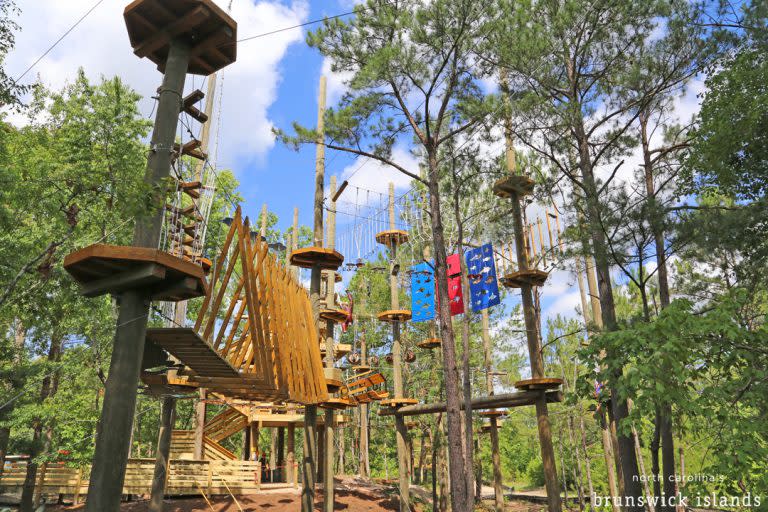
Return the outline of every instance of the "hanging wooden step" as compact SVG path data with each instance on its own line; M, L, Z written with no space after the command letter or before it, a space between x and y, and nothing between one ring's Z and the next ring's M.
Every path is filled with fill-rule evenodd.
M197 208L194 204L183 208L179 208L173 205L167 204L166 207L168 210L181 216L183 216L197 222L201 222L205 219L197 212Z
M191 223L182 226L183 231L187 234L193 236L196 232L198 227L198 223Z
M381 407L396 408L407 406L414 405L418 403L418 399L406 398L393 398L381 401Z
M324 368L324 374L327 387L329 393L334 393L338 391L341 387L343 383L342 371L338 368Z
M207 160L207 154L203 152L200 148L202 144L200 140L194 139L182 145L175 143L174 146L174 151L178 158L178 155L185 156L189 156L197 159L203 161Z
M202 124L204 124L209 120L208 116L194 105L205 99L205 94L199 89L194 91L184 98L182 102L182 111L186 113Z

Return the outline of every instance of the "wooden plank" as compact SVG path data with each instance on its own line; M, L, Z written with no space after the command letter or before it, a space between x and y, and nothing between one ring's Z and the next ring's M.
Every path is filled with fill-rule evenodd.
M147 57L156 51L169 44L171 39L175 36L190 30L210 17L211 13L209 9L204 5L200 5L185 15L168 25L162 29L155 32L150 36L144 39L139 45L134 48L134 53L141 58Z

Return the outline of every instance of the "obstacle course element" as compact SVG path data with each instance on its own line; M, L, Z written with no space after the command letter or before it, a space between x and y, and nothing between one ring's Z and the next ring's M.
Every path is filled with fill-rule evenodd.
M268 251L268 245L260 240L251 241L249 221L243 221L238 207L215 266L210 286L193 329L183 328L152 329L148 331L148 340L178 358L189 370L180 371L178 381L207 388L223 395L249 400L278 400L306 404L320 403L328 398L316 330L307 293ZM240 270L239 279L232 280L236 267ZM152 376L144 376L145 382L156 382ZM224 299L228 293L232 293L226 305Z
M469 276L470 292L470 303L473 310L477 312L491 307L500 304L500 297L494 258L493 246L489 243L481 246L481 247L468 250L465 254L466 265Z
M442 343L439 338L429 338L418 343L417 342L417 347L430 350L435 349L440 347Z
M406 243L409 239L408 233L406 231L395 229L392 229L380 232L375 235L375 239L378 243L386 246L387 247L398 246Z
M290 264L297 267L310 269L317 266L322 270L331 270L336 271L343 264L344 258L340 253L332 249L320 247L308 247L295 250L290 254Z
M142 58L146 57L157 65L159 71L164 72L167 58L172 40L179 39L191 48L188 73L207 76L227 66L236 60L237 23L211 0L136 0L125 8L124 17L131 45L136 55Z
M204 271L201 266L188 262L156 249L127 246L119 246L96 244L81 249L66 256L64 262L64 267L81 286L81 293L87 297L95 297L108 293L115 294L139 288L147 290L151 299L176 302L205 295L206 285Z
M497 181L493 186L493 191L496 196L503 198L511 198L515 195L521 197L532 194L535 186L535 181L525 175L513 174Z
M500 280L503 285L508 288L523 288L524 286L535 287L539 287L544 285L547 279L549 274L544 271L536 269L525 269L505 275Z
M430 320L435 317L435 296L436 290L433 267L426 262L411 267L411 295L413 318L413 322L422 322Z

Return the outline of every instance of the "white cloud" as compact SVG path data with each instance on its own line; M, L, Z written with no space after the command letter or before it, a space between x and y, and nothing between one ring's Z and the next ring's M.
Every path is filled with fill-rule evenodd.
M394 184L396 190L404 191L411 187L411 178L392 167L376 160L360 157L341 171L341 180L349 180L350 185L382 194L387 194L390 181ZM392 154L392 160L414 174L418 174L418 160L408 151L400 147L394 147Z
M333 60L326 56L323 61L321 73L327 78L327 103L329 107L335 105L348 90L348 83L355 73L347 71L336 72L332 71Z
M303 40L301 29L295 29L241 43L238 48L238 61L224 70L220 159L221 164L233 166L238 159L263 157L275 143L266 111L274 101L280 80L279 64L290 45ZM33 70L22 82L32 81L38 73L43 83L53 88L59 88L72 81L81 65L91 80L98 80L100 75L110 76L118 75L144 97L140 106L146 116L152 111L152 97L162 78L155 65L134 55L129 43L123 19L124 2L109 0L99 6L47 56ZM21 27L15 51L8 56L6 66L11 76L17 76L94 4L92 0L18 0L22 13L18 20ZM232 15L238 23L238 37L241 38L301 23L307 19L308 7L304 0L295 0L289 7L275 1L233 0ZM187 77L187 91L202 87L202 77Z

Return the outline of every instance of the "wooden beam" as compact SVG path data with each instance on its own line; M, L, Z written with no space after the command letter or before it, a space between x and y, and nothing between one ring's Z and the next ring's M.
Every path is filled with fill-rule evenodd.
M134 49L134 53L138 56L142 58L146 57L168 44L173 37L186 31L190 30L210 17L211 13L207 7L201 5L144 40Z
M133 269L97 280L88 283L82 286L81 294L87 297L96 297L108 293L112 293L130 289L138 288L152 284L164 279L166 275L166 268L160 265L153 263L149 263L140 265Z
M496 395L472 399L472 410L490 409L495 408L516 407L534 405L537 399L541 396L541 392L526 391L515 393ZM446 408L446 402L440 402L436 403L401 407L398 409L386 409L382 408L379 412L379 416L410 416L445 412ZM560 402L564 399L561 391L551 391L545 393L547 402ZM461 408L463 411L464 407L462 402Z

